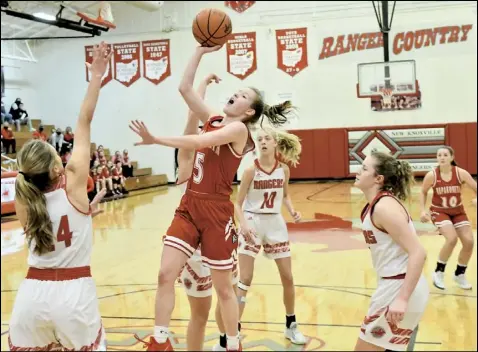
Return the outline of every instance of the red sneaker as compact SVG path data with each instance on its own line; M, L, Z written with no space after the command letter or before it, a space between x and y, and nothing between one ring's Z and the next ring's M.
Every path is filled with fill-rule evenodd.
M141 339L135 334L134 337L139 341L145 343L144 347L147 347L146 351L174 351L174 350L171 343L170 342L169 338L163 343L158 343L152 335L150 339L149 343Z

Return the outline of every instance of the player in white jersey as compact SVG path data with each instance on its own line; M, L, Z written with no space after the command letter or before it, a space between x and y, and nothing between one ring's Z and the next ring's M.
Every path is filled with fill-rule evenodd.
M240 280L238 286L238 293L240 314L241 318L245 307L245 299L252 282L255 259L262 246L265 257L275 260L282 282L286 315L285 337L295 344L306 344L305 336L298 330L295 314L295 290L292 273L290 248L287 227L284 219L281 214L282 203L284 204L296 223L300 221L301 215L295 211L288 190L288 184L290 173L289 166L277 159L297 165L301 149L300 139L295 135L268 127L258 130L257 139L260 154L252 166L246 169L243 174L235 206L242 233L253 237L255 241L251 243L241 239L239 250Z
M417 326L425 310L429 295L428 284L422 273L426 257L426 253L417 236L411 217L400 201L408 199L413 181L413 173L410 165L405 161L400 161L385 153L373 152L367 156L357 174L355 185L363 192L368 202L362 212L362 224L363 234L371 252L373 264L378 276L377 288L371 299L370 305L362 326L360 335L355 348L356 351L405 351L414 330Z
M106 350L105 335L100 316L95 284L91 276L90 263L92 247L92 217L86 190L89 170L90 148L90 125L99 95L101 80L112 54L107 52L108 47L105 43L95 46L93 61L88 67L92 75L80 112L75 133L75 143L72 155L65 169L60 158L53 147L47 143L39 140L33 140L24 145L17 157L19 172L16 183L16 213L25 231L29 251L28 262L29 268L27 276L18 289L9 325L9 345L11 350L70 350L81 351Z

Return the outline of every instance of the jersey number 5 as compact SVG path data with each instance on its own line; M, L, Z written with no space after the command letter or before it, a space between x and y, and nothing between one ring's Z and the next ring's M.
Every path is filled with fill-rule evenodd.
M65 215L61 217L59 226L57 234L57 242L65 242L65 247L70 247L71 245L72 236L72 232L70 231L68 217L69 216ZM55 251L55 247L53 244L53 247L51 251Z
M204 174L204 170L203 165L205 157L205 153L197 152L194 164L194 168L197 172L193 174L193 182L197 184L200 184L203 178Z

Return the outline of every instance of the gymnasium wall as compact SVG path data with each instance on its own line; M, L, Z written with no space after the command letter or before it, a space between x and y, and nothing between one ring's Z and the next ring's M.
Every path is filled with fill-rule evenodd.
M297 130L291 131L302 139L303 152L300 163L297 168L291 168L291 179L342 178L350 178L355 176L361 162L372 148L395 155L399 159L409 161L414 171L416 176L422 176L436 166L435 157L437 148L442 145L449 145L453 147L456 153L456 160L459 166L466 169L473 175L477 175L477 122L471 123L454 123L419 125L372 126L352 128L317 129Z
M22 97L26 104L25 107L30 112L38 110L38 104L37 99L38 95L34 88L40 83L36 81L34 83L31 78L31 74L37 66L37 64L28 62L2 58L0 63L3 67L5 76L5 95L3 99L7 113L8 113L11 105L18 97Z
M149 13L118 2L113 8L118 29L105 34L101 38L48 41L41 43L36 53L39 60L31 80L38 97L32 101L39 116L50 124L73 126L87 85L84 66L85 57L84 46L93 44L102 39L112 43L161 39L170 39L171 75L157 86L142 77L128 88L114 80L103 87L93 125L92 140L114 149L129 148L132 157L143 165L153 166L153 173L166 173L170 181L174 179L174 150L161 147L132 147L137 138L128 128L128 121L137 118L144 120L155 135L179 135L182 131L188 111L177 90L183 70L196 45L191 32L192 19L201 8L214 7L225 9L232 19L235 32L256 32L257 48L257 71L242 81L227 72L225 50L205 56L198 71L198 79L213 71L223 78L222 84L209 88L206 100L219 111L230 95L243 86L255 86L264 91L267 102L276 103L283 97L290 97L299 108L299 115L287 127L315 137L318 148L342 135L345 128L398 125L441 124L476 121L476 65L476 3L470 2L398 2L391 35L430 28L472 25L466 36L461 32L457 42L440 44L440 37L435 44L410 51L392 50L391 60L415 59L417 64L417 76L422 94L422 108L413 111L375 112L370 109L370 99L358 99L356 95L357 63L383 61L383 49L379 47L326 57L324 47L333 37L336 44L339 35L371 33L379 31L371 2L267 2L259 1L244 13L239 14L224 8L224 2L188 2L167 1L161 11ZM307 27L308 67L293 77L277 69L275 29ZM335 163L326 172L315 160L309 159L314 165L314 177L342 177L346 173ZM342 149L329 148L330 160ZM252 160L249 156L244 161L240 171ZM303 160L308 160L309 146L304 151ZM176 30L167 32L172 25Z

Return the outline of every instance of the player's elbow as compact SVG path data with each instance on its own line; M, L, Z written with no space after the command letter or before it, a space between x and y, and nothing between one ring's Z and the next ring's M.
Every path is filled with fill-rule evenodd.
M192 91L193 87L191 84L185 82L181 82L178 89L181 95L184 97L189 93Z

